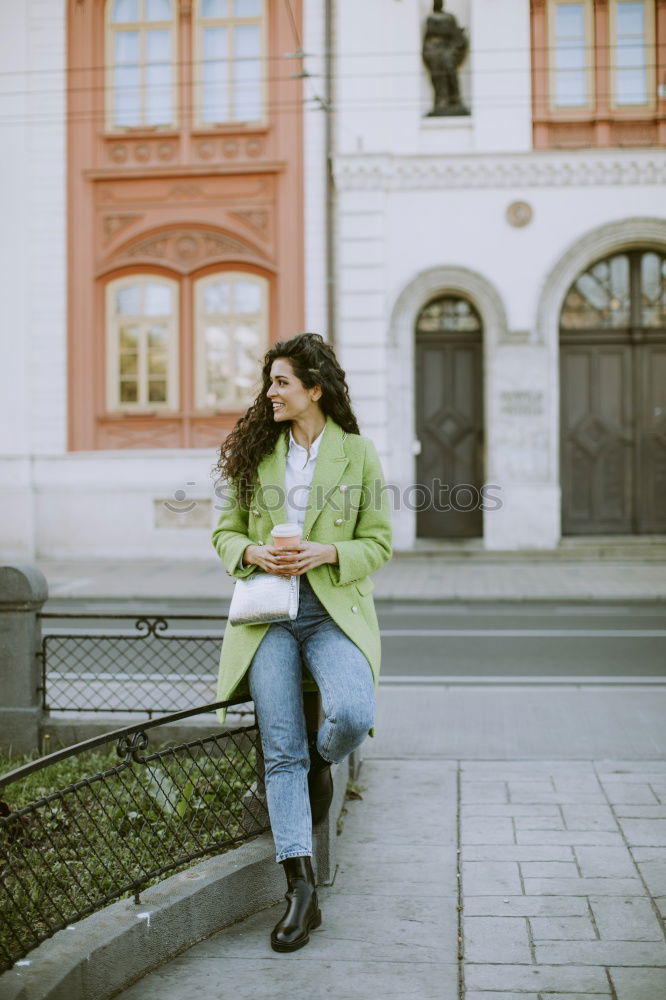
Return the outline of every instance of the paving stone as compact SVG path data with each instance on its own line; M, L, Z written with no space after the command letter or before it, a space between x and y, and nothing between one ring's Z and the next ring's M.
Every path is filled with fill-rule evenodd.
M576 846L574 850L583 877L636 877L636 868L630 853L625 847L583 846Z
M506 785L504 781L473 781L463 777L461 788L461 802L466 803L508 803L508 797Z
M550 783L542 782L526 782L508 781L510 800L513 803L584 803L597 802L601 804L606 804L606 799L602 790L598 785L595 789L590 789L570 787L566 790L555 790Z
M507 862L484 862L464 861L462 865L462 881L464 895L515 894L521 894L522 888L517 863Z
M540 1000L539 995L531 992L527 993L523 992L518 993L514 992L506 992L467 990L465 992L465 1000Z
M493 816L528 817L530 816L557 817L561 815L557 804L535 804L513 803L500 804L494 803L470 803L461 805L460 809L462 818L478 815Z
M593 966L531 965L465 964L465 983L467 988L480 990L549 991L559 990L576 991L583 993L608 993L608 980L604 970ZM649 1000L658 1000L655 995ZM442 990L441 996L447 996Z
M539 940L582 940L587 939L596 940L597 936L590 918L586 915L585 917L530 917L530 923L533 937L535 942Z
M569 862L548 861L528 862L520 862L520 868L523 878L534 878L538 877L547 878L565 877L578 878L578 870L576 865L573 861Z
M659 943L636 941L589 941L535 944L536 960L539 965L568 964L608 966L612 964L627 966L651 966L666 965L666 944L663 940Z
M666 968L650 968L632 969L611 967L609 971L616 993L616 1000L662 1000L666 995Z
M647 783L618 782L614 781L603 780L603 786L610 802L613 804L659 804L659 800Z
M572 845L619 846L624 843L619 832L603 831L578 831L574 830L554 831L535 831L523 830L516 833L518 844L567 844Z
M631 854L636 862L662 862L666 863L666 847L652 846L646 847L635 847L631 848Z
M642 804L630 805L623 805L614 806L615 815L622 818L659 818L666 819L666 805L646 805Z
M561 807L566 828L572 830L600 830L616 832L618 828L616 820L610 807L606 805L564 804Z
M556 791L578 796L579 795L592 795L597 796L602 790L599 780L596 775L567 775L555 774L553 777L553 782Z
M666 804L666 781L662 779L658 781L652 780L649 781L649 786L662 804Z
M516 830L560 830L564 829L564 824L561 814L554 816L526 816L516 817L514 820Z
M532 959L529 943L526 918L512 917L465 916L463 920L464 959L469 962L479 963L483 962L516 964L523 963L531 963Z
M538 845L512 844L510 845L465 845L463 850L464 860L493 861L574 861L573 849L567 845L546 846Z
M634 775L636 780L644 780L645 774L666 775L666 762L662 759L629 760L617 759L603 759L595 762L594 767L599 776L607 776L612 777L616 780L631 780Z
M643 891L642 884L639 879L599 878L555 878L551 879L536 878L524 880L525 893L531 895L537 894L590 895L641 895Z
M515 844L515 838L513 822L511 818L485 817L478 816L468 819L464 819L461 824L461 840L463 845L472 844Z
M636 820L632 819L623 819L619 821L628 843L632 846L666 846L666 819L655 819L651 820L643 819Z
M649 900L644 897L596 898L592 896L589 900L601 939L618 940L632 940L663 941L663 932Z
M594 993L583 993L579 992L562 994L564 993L558 993L550 992L539 994L539 1000L595 1000L595 998L611 997L610 989L606 992L600 993L595 991Z
M662 919L666 920L666 896L661 897L657 897L654 901L661 915Z
M666 864L662 861L656 861L654 862L644 862L638 863L638 868L647 886L648 890L652 896L658 896L666 893Z
M413 891L418 895L429 896L457 895L456 855L451 847L421 845L416 852L412 846L405 844L382 844L379 851L376 844L356 843L353 851L340 858L335 888L346 888L353 892L366 891L370 894L393 895Z
M513 916L537 917L542 916L574 916L583 915L588 916L588 906L586 898L574 896L568 897L542 897L518 895L504 897L496 896L472 896L464 898L464 913L470 915Z

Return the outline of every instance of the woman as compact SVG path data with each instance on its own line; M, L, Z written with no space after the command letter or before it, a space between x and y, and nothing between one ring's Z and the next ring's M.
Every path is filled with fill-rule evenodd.
M287 909L270 936L275 951L292 951L308 943L310 931L321 923L312 867L312 825L325 817L332 797L331 763L340 763L372 731L380 662L379 630L368 575L391 558L391 523L381 466L372 441L360 435L343 372L331 347L318 334L306 333L275 344L264 357L262 391L222 444L217 467L230 489L212 541L229 574L240 579L258 571L300 577L299 614L294 621L227 626L222 646L217 696L220 701L248 691L254 701L264 754L267 803L278 862L283 865L287 881ZM301 691L308 688L320 690L324 719L312 744L308 744ZM302 541L289 550L272 545L271 527L287 521L300 523Z

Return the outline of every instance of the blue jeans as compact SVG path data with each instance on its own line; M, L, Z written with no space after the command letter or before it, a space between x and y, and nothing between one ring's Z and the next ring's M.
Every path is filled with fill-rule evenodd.
M322 758L337 764L361 744L374 722L375 698L373 677L367 658L333 620L316 596L305 574L300 577L299 609L296 620L271 623L253 658L249 672L249 684L260 732L265 762L265 782L268 808L278 863L286 858L312 855L312 826L307 779L310 761L302 694L302 660L318 686L325 718L317 733L317 747Z

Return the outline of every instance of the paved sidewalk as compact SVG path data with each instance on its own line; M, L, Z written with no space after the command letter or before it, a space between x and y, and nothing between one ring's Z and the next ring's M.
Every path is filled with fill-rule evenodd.
M479 688L465 692L442 688L389 690L381 693L377 740L368 740L360 780L364 799L348 801L339 851L339 868L334 887L321 890L323 922L306 948L286 957L270 951L269 932L284 908L282 903L218 934L166 964L122 994L123 1000L216 1000L232 996L237 1000L324 1000L374 1000L378 997L424 1000L662 1000L666 995L666 740L666 691L662 688L585 691L572 687L563 689L515 690L494 706L495 729L486 725L497 690ZM623 759L611 756L614 745L628 755Z
M376 600L648 600L666 600L666 544L657 543L609 549L566 548L552 552L500 553L458 549L394 555L393 559L373 575ZM194 602L200 610L231 598L233 583L219 560L126 560L118 559L70 560L40 559L36 562L47 578L51 602L98 600L120 601L159 600Z

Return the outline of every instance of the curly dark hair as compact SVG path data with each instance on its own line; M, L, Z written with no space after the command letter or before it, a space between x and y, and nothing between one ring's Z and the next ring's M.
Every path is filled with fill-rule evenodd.
M322 394L318 402L324 414L329 415L347 433L360 434L359 427L352 409L345 373L339 364L332 348L319 334L306 332L297 335L290 339L276 342L265 354L262 371L262 388L254 401L222 443L214 473L235 485L239 502L246 507L250 507L256 483L257 469L262 459L274 449L280 435L288 435L291 422L275 423L272 404L266 395L271 385L270 374L273 362L278 359L286 359L305 388L321 387Z

